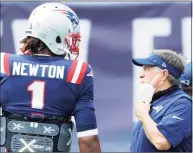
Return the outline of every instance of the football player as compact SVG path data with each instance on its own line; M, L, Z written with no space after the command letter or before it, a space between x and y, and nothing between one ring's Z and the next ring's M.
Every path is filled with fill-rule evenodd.
M33 10L29 18L28 26L25 32L26 36L21 42L23 44L21 51L25 54L19 55L10 54L2 52L0 54L1 59L0 80L0 106L2 106L2 113L0 125L1 133L1 139L0 148L1 152L70 152L73 124L70 116L74 116L76 124L77 134L80 152L100 152L100 144L98 134L95 112L95 108L93 104L94 94L94 78L91 66L87 63L79 60L72 60L73 54L77 58L79 54L79 43L81 38L79 28L79 19L73 10L66 6L58 3L47 3L39 6Z

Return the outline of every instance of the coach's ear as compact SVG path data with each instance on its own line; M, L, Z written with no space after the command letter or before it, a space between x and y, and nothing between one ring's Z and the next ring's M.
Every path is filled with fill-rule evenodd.
M167 79L169 75L169 73L167 69L163 69L165 70L161 70L162 78L161 76L161 81L163 81L167 80Z

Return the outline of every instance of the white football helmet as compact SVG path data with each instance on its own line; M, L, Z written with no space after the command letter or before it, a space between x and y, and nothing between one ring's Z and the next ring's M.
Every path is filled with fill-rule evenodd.
M26 36L31 36L39 39L43 41L52 52L57 55L63 55L66 53L68 53L70 57L73 53L74 54L78 57L79 53L80 31L79 20L75 12L70 8L62 4L58 3L45 3L35 8L30 15L28 22L28 26L25 32Z

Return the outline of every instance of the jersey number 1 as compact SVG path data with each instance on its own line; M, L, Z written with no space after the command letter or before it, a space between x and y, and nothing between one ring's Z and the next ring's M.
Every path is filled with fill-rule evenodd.
M33 81L32 83L28 85L27 90L28 91L32 93L31 98L31 108L42 109L44 108L45 88L46 82L44 81Z

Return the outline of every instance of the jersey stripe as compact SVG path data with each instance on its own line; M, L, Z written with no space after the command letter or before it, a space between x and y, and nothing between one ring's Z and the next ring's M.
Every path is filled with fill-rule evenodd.
M4 54L6 53L1 53L0 56L1 60L0 61L1 61L0 70L1 73L5 73L4 66Z
M84 62L82 65L81 72L78 78L76 83L78 84L82 84L81 83L85 75L87 68L88 64Z
M79 132L77 132L77 136L78 138L87 136L98 135L98 129L92 129L94 130L90 130Z
M75 60L74 62L73 60L72 67L71 65L70 70L67 78L67 82L70 82L76 84L81 84L86 72L88 65L86 62Z
M78 61L78 63L76 67L76 69L71 82L74 83L76 83L81 72L81 70L83 62L82 61Z
M2 53L0 54L1 58L0 56L1 61L0 70L1 74L6 74L8 77L10 75L10 71L9 60L9 54L7 53Z
M78 61L76 60L74 61L73 61L72 65L71 65L69 73L67 78L67 82L71 82L72 79L77 65Z
M4 62L5 71L8 77L9 75L10 77L10 72L9 59L9 54L5 53Z

